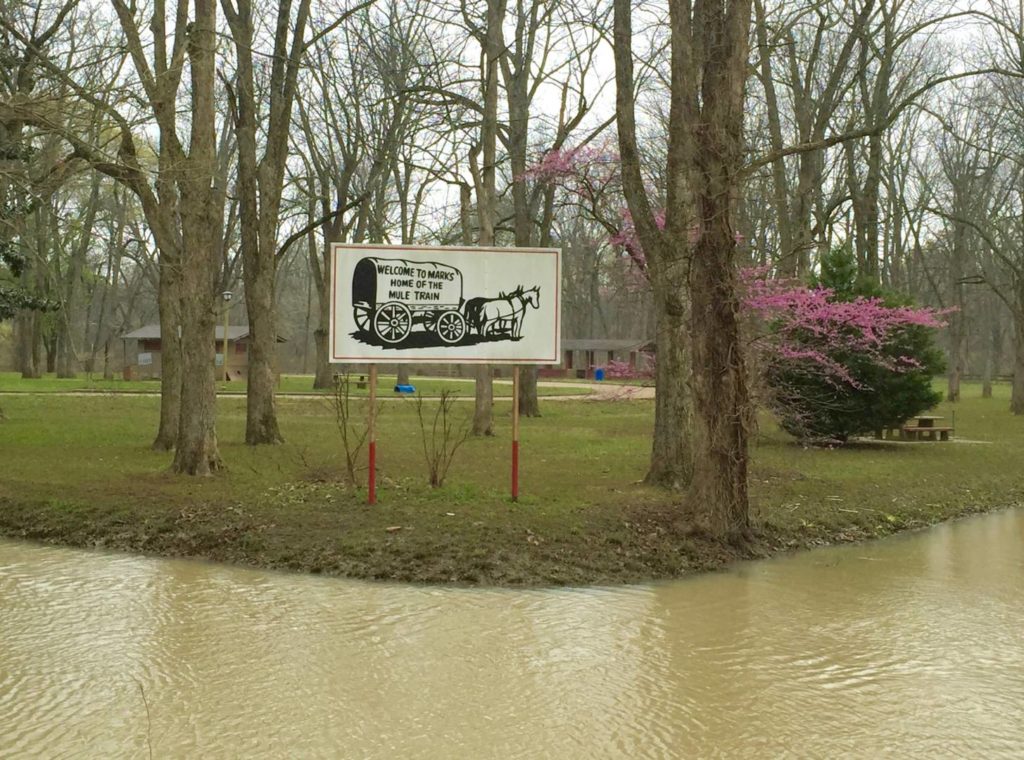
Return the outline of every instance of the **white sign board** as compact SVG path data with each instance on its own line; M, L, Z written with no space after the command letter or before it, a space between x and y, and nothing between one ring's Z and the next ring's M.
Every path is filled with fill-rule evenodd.
M329 338L333 363L493 363L560 364L560 297L561 257L559 249L507 248L462 248L333 244L331 252L332 305Z

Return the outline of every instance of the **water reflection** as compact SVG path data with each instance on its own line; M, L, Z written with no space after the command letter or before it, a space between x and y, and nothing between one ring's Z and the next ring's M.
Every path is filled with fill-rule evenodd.
M481 591L373 585L192 563L113 556L0 542L0 755L129 757L162 756L529 758L543 757L1022 756L1024 744L1024 512L1007 512L881 543L810 553L675 583L616 590Z

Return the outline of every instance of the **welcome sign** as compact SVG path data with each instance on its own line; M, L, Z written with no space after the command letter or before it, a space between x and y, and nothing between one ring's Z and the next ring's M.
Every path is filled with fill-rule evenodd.
M404 247L334 244L331 250L331 299L330 341L332 361L349 363L414 362L560 364L560 293L561 259L559 249L511 248Z

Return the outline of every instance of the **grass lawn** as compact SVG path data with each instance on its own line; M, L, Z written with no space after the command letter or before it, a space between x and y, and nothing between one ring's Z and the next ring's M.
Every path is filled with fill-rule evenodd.
M654 405L651 401L562 401L543 404L544 417L522 422L522 501L513 505L507 496L510 403L496 403L496 437L469 440L459 453L443 488L428 488L420 434L411 399L387 400L380 423L379 455L382 479L377 507L367 507L363 488L353 491L340 484L340 441L323 399L283 399L280 406L285 445L253 448L243 445L244 399L219 398L219 435L227 472L207 479L189 479L168 474L171 455L148 450L158 417L158 398L147 396L98 396L13 395L0 398L7 419L0 424L0 534L57 543L183 556L359 577L416 581L503 584L570 584L635 582L717 567L733 559L825 543L865 539L1024 501L1020 464L1024 456L1024 420L1008 413L1008 386L998 386L995 399L981 400L978 386L968 385L956 410L956 442L907 444L864 442L833 450L801 448L765 418L752 450L751 490L762 540L742 553L685 535L678 524L679 497L639 485L647 460ZM938 413L952 419L952 407L944 404ZM467 416L472 408L461 404L456 411Z
M77 378L61 379L52 374L36 379L24 379L17 372L0 372L0 393L104 392L147 393L160 393L160 384L158 380L138 380L126 381L122 379L104 380L100 377L89 377L82 373ZM458 379L412 377L411 382L417 393L427 396L437 396L444 390L452 390L462 396L473 396L473 382L472 378ZM312 389L313 375L282 375L279 392L286 394L299 394L322 395L330 391ZM546 385L538 387L538 396L581 395L588 393L587 389ZM378 375L378 395L383 396L398 396L394 393L395 375ZM244 395L246 387L245 381L228 382L220 381L217 392ZM495 398L511 398L512 393L511 380L498 380L494 385ZM368 389L353 388L353 396L368 396Z

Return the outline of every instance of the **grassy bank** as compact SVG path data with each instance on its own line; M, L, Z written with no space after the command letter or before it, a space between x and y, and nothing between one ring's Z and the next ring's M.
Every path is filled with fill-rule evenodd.
M147 450L158 415L158 399L145 396L66 397L41 394L4 397L5 422L0 422L0 534L49 542L169 555L196 556L223 561L351 576L415 581L502 584L568 584L628 582L670 577L718 566L739 556L734 550L686 537L678 528L676 497L640 485L649 449L653 402L568 401L545 404L543 418L523 421L523 499L515 505L507 498L510 404L496 403L497 436L465 443L442 489L429 489L412 401L387 401L380 425L380 456L383 478L378 507L367 507L363 490L352 491L339 484L340 443L331 415L321 398L281 401L285 446L252 448L243 445L244 399L219 399L221 449L229 470L211 479L185 479L167 474L170 456ZM746 556L832 542L864 539L1023 501L1024 420L1008 414L1008 389L1000 386L994 399L982 401L978 387L968 386L956 412L957 437L965 442L930 444L864 443L837 450L802 449L765 419L753 449L752 492L762 539ZM938 412L952 418L950 406Z
M0 393L72 393L86 392L109 393L160 393L160 380L107 380L82 374L75 378L58 378L52 373L36 379L24 379L16 372L0 372ZM410 379L417 393L427 396L438 396L444 389L466 395L472 395L472 379L455 379L414 377ZM327 395L331 390L313 390L313 375L282 375L278 390L282 394ZM586 388L553 385L545 382L538 389L538 396L583 395L589 393ZM395 375L382 375L377 379L378 395L394 397ZM217 383L218 393L244 395L247 387L244 381L221 382ZM512 398L511 380L497 380L494 386L494 395L498 398ZM356 396L369 396L367 387L359 387L358 376L352 376L356 384L351 393Z

